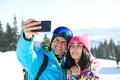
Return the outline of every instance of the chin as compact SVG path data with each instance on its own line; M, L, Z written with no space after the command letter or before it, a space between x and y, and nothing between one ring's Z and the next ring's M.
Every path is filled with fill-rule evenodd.
M55 52L56 55L63 55L59 52Z

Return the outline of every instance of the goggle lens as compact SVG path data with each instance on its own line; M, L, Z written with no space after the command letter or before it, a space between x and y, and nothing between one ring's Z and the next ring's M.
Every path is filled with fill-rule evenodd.
M61 35L61 34L65 33L66 38L68 38L70 40L73 36L73 34L71 30L65 27L60 27L56 29L53 33L57 35Z

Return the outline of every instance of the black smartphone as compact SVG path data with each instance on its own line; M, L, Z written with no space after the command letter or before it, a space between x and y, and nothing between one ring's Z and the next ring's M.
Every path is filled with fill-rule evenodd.
M49 20L45 20L47 21L41 21L41 24L37 26L41 26L42 28L43 29L31 30L34 32L50 32L51 30L51 21Z

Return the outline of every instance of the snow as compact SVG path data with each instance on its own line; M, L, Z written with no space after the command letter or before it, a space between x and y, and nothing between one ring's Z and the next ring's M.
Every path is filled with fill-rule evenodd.
M16 52L14 51L11 51L2 53L0 51L0 65L1 63L0 68L0 80L23 80L23 77L22 66L17 59L16 54Z
M101 80L120 80L120 67L118 68L116 61L112 60L110 60L98 59L98 60L100 64L100 70ZM120 62L119 61L119 63L120 63Z
M0 52L0 65L1 63L0 68L0 80L23 80L23 73L22 68L23 70L22 66L17 59L16 54L16 52L14 51L9 51L7 52ZM99 59L98 60L100 64L100 74L101 80L120 80L120 68L117 68L117 66L116 61L111 60Z

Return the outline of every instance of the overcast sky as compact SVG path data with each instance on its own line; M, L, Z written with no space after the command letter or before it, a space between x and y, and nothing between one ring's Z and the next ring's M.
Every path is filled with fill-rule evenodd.
M67 26L73 29L96 28L105 27L109 28L114 27L120 27L120 0L0 0L0 20L3 24L7 24L5 23L8 22L12 24L13 20L13 18L14 14L15 14L17 18L18 24L19 25L22 19L26 20L29 18L35 18L39 20L51 20L52 22L52 30L56 27L60 26L62 25Z

